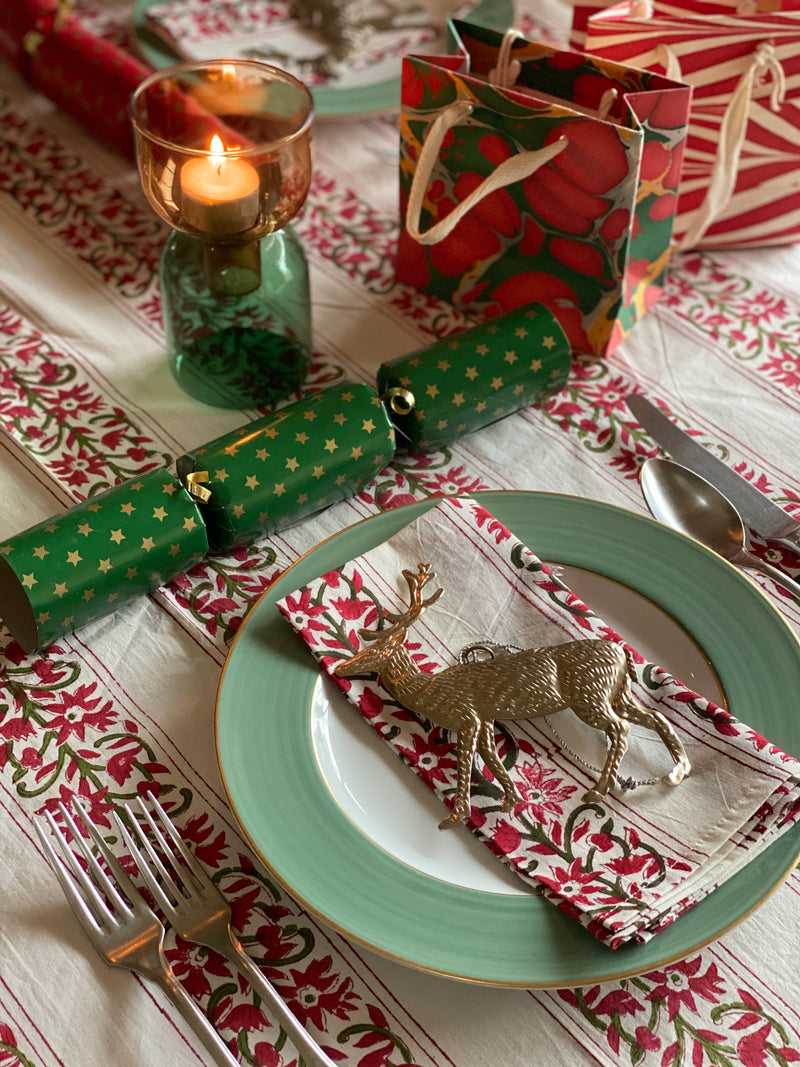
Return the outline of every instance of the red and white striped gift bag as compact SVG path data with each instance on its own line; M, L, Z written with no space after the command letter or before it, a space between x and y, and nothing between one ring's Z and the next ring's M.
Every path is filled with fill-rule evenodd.
M677 248L756 246L786 244L800 237L800 0L629 0L589 16L587 23L585 50L613 61L659 71L693 86L693 96L674 233Z
M584 51L586 43L588 21L590 17L617 3L617 0L578 0L574 0L571 28L569 39L569 44L572 49Z

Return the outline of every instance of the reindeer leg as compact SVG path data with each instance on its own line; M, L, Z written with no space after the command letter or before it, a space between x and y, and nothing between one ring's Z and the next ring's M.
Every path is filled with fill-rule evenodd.
M610 741L610 746L604 766L595 786L584 794L583 800L588 803L597 801L607 794L615 782L618 769L627 747L627 737L630 727L627 721L619 718L610 706L602 709L573 707L574 712L590 726L604 730Z
M477 740L477 750L486 765L503 787L504 793L504 800L500 810L504 812L510 811L520 799L516 788L504 766L497 751L494 732L494 721L482 723Z
M470 781L480 726L480 721L476 719L467 721L457 732L457 786L456 801L449 815L439 823L438 829L443 830L453 828L462 818L465 822L470 813Z
M678 785L691 771L691 765L683 745L671 724L662 713L645 708L631 699L625 701L617 707L617 712L630 722L647 727L657 733L672 757L675 765L671 771L661 779L671 785Z

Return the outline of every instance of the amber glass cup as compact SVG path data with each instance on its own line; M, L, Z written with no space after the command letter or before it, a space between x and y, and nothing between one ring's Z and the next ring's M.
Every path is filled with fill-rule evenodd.
M136 89L131 106L141 184L151 205L173 230L164 247L160 268L163 315L170 367L181 386L195 397L214 406L245 408L269 406L295 392L307 374L311 350L311 319L307 264L304 250L290 223L306 201L311 178L312 99L306 87L288 73L257 61L229 60L182 64L153 74Z

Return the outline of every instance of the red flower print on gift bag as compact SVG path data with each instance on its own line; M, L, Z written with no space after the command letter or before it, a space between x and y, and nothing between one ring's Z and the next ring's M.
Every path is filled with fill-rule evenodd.
M409 56L404 60L401 109L400 207L402 223L396 261L397 280L445 299L487 320L534 303L543 304L556 316L574 352L608 355L661 294L660 282L668 261L691 91L684 84L653 73L530 42L511 31L506 35L462 21L453 21L454 56Z

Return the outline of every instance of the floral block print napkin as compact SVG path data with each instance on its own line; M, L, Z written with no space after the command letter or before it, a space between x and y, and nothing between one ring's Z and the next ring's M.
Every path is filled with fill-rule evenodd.
M521 797L511 812L500 811L504 791L478 756L472 774L469 828L518 875L613 948L629 941L646 941L748 863L800 817L800 763L633 651L638 678L632 690L637 702L666 716L682 741L693 770L677 787L661 781L674 762L656 733L632 725L620 775L657 782L623 792L617 787L599 801L584 801L605 759L605 737L566 709L548 717L496 722L497 749ZM402 613L408 606L409 590L401 572L429 562L436 576L421 594L428 599L440 586L444 593L411 624L404 643L420 672L437 672L457 662L460 649L484 638L529 649L584 638L618 639L616 634L553 575L539 559L474 499L447 498L378 547L284 598L277 605L328 673L367 643L357 630L385 625L381 612ZM432 726L397 704L375 679L332 678L361 714L447 805L456 793L456 735Z
M401 57L411 51L438 46L448 17L467 15L477 1L466 3L455 0L401 0L389 7L378 0L365 0L359 3L330 0L313 5L289 0L175 0L149 7L145 16L149 29L188 60L216 59L220 56L262 60L306 80L312 86L353 87L400 75Z

